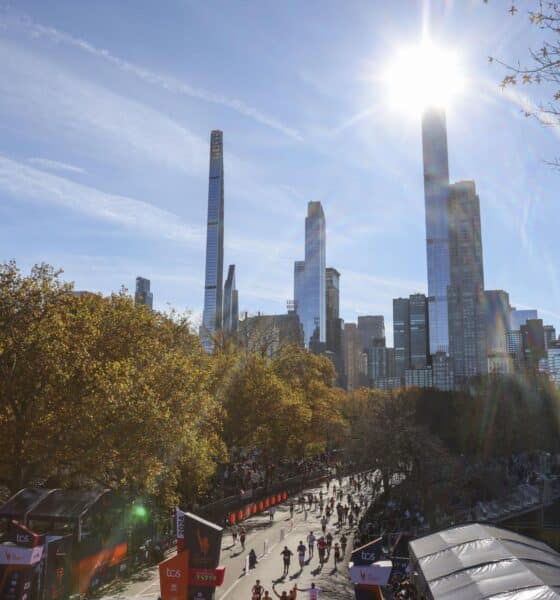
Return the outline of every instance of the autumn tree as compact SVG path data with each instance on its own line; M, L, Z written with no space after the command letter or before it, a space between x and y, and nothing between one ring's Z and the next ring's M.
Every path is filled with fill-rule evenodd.
M61 283L58 272L45 265L34 267L29 277L23 276L14 263L0 266L0 479L14 491L36 477L50 480L57 485L101 485L118 489L130 495L155 494L166 506L176 502L179 479L188 477L190 493L195 494L205 486L213 471L216 460L223 456L221 437L221 408L212 395L207 356L185 317L153 313L145 307L137 307L125 292L106 298L92 293L74 297L70 286Z

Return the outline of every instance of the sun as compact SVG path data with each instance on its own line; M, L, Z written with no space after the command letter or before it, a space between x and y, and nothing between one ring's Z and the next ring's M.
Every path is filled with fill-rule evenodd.
M396 110L414 114L433 106L445 108L449 106L451 99L463 89L465 84L465 77L458 53L450 49L437 46L433 41L427 39L415 46L403 47L395 51L393 59L388 65L383 75L385 85L390 106Z

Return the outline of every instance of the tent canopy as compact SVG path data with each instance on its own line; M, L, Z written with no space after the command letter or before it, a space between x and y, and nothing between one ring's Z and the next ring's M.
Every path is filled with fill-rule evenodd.
M507 600L514 598L525 600L560 600L560 555L545 544L510 531L483 524L471 524L455 527L417 539L409 544L412 565L417 574L417 583L420 590L435 600L463 600L486 599Z

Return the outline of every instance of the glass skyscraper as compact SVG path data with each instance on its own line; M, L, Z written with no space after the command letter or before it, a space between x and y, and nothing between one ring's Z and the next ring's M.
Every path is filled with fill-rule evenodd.
M224 302L223 329L228 333L233 333L237 332L238 328L239 315L238 312L238 290L236 289L235 274L235 265L229 265L227 278L224 287Z
M449 353L447 289L450 281L448 214L449 173L446 122L444 109L431 108L425 111L422 120L422 135L425 205L429 310L429 333L430 353L434 354L439 351Z
M487 373L487 321L484 282L479 198L473 181L461 181L450 186L449 213L450 285L448 289L450 353L457 385L463 385L470 377Z
M203 346L207 352L211 352L213 348L212 334L222 329L223 291L224 221L224 180L223 157L223 131L215 130L211 132L207 230L205 285L203 317L203 321L201 334Z
M312 338L317 342L324 344L326 340L326 285L325 281L326 259L326 229L324 212L320 202L309 202L307 216L305 222L305 261L295 261L294 268L294 292L295 308L304 329L304 340L307 348Z

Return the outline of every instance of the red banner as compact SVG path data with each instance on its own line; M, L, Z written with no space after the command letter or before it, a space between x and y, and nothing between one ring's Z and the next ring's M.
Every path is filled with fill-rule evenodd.
M189 570L190 577L189 578L189 583L194 586L204 586L213 587L220 586L223 584L225 573L225 567L219 567L215 569L197 569L193 568Z

